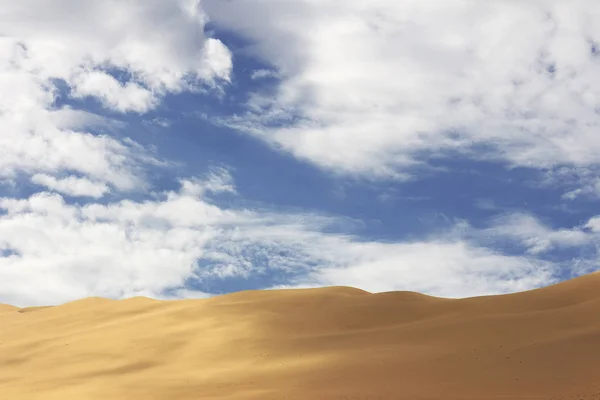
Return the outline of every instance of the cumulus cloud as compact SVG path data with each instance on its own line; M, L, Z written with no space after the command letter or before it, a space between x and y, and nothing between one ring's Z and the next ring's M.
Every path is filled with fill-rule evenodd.
M97 98L107 107L122 112L133 111L143 113L155 107L158 100L154 97L153 93L139 84L130 82L123 84L107 73L95 71L75 78L72 86L73 90L72 94L74 98L89 97L93 97Z
M206 242L218 233L212 226L216 221L227 225L229 214L200 200L175 193L168 194L164 201L141 203L124 201L108 205L92 204L84 206L68 205L58 194L40 193L26 199L1 199L0 207L5 213L0 218L0 247L10 250L10 256L0 258L1 301L18 304L40 304L61 302L94 295L117 298L135 295L160 296L161 292L172 287L183 288L186 278L192 276L195 261L202 256Z
M58 178L45 174L36 174L30 179L34 183L40 185L52 190L72 196L79 197L85 197L100 198L110 190L106 184L89 180L89 179L70 176L65 178Z
M440 2L374 0L367 3L354 0L295 1L257 0L232 1L206 0L203 5L215 23L250 40L249 52L272 66L280 80L275 92L257 93L250 100L247 113L226 120L229 125L251 133L277 147L324 168L345 173L402 178L416 163L449 153L506 162L516 166L551 169L564 164L585 168L599 163L600 139L596 133L600 122L600 91L596 83L600 77L600 29L596 22L600 14L600 6L596 1L486 2L455 0Z
M192 84L200 80L212 81L216 79L228 80L231 67L229 51L220 41L204 36L204 28L207 18L198 0L150 1L91 1L84 4L73 0L46 1L40 0L27 4L4 1L1 21L3 36L14 42L21 54L20 67L44 78L62 79L68 83L81 81L88 84L88 89L83 89L83 93L111 89L101 87L104 83L112 87L115 83L106 72L121 72L120 77L133 85L138 84L138 91L151 91L151 95L187 89ZM106 95L107 100L116 100L131 93L117 91Z
M535 287L552 282L555 271L552 263L525 256L507 256L478 245L458 235L434 237L415 242L381 243L361 240L342 231L331 230L341 221L336 216L328 216L218 207L210 198L210 193L233 192L232 183L215 185L215 181L229 180L223 170L215 170L204 179L183 181L179 191L160 193L156 199L142 202L127 200L108 203L68 204L59 194L39 193L25 199L1 198L0 204L0 301L20 305L52 304L88 296L119 298L137 295L166 298L183 295L204 296L203 291L189 283L201 284L208 279L246 278L263 274L281 273L291 285L351 285L374 291L407 289L451 297L510 292Z
M144 179L139 175L138 165L151 160L135 143L107 135L120 124L89 112L56 105L59 98L94 99L111 111L143 113L158 105L163 95L188 90L195 91L218 87L228 81L232 65L230 52L220 41L203 34L207 18L198 0L160 1L87 1L63 0L55 1L37 0L26 2L0 1L0 90L3 94L0 101L0 179L11 179L19 173L61 175L70 173L123 190L139 187ZM97 135L98 128L102 128L104 135Z

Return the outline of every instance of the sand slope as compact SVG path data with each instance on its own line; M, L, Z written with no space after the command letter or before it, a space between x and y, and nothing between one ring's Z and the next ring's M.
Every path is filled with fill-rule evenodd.
M146 400L237 399L243 400L296 399L600 399L600 275L594 274L539 290L509 295L456 300L440 299L409 292L371 294L357 289L341 287L301 290L243 292L202 300L164 302L142 298L115 301L93 297L55 307L22 309L0 306L0 398L4 400L21 399L142 399Z

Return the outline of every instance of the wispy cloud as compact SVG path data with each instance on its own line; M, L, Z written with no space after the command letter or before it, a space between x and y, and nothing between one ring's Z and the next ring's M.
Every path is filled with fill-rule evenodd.
M537 254L547 252L557 248L573 248L587 245L591 242L597 242L599 238L595 235L591 235L580 226L565 228L553 229L544 224L532 215L521 213L515 213L500 217L495 219L491 227L485 230L486 234L494 238L506 238L515 240L527 249L525 250L532 254Z

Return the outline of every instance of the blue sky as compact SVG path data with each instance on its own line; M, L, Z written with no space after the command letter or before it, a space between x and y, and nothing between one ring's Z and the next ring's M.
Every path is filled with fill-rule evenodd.
M449 298L526 290L597 270L600 233L598 168L600 109L600 64L596 49L600 34L591 17L600 7L584 0L567 8L559 0L524 4L500 1L484 5L459 1L436 2L338 1L176 1L80 2L62 0L55 4L35 0L36 7L11 4L0 18L0 89L4 95L0 106L0 302L22 305L53 304L88 296L119 298L141 295L159 298L203 297L237 290L349 285L372 291L413 290Z

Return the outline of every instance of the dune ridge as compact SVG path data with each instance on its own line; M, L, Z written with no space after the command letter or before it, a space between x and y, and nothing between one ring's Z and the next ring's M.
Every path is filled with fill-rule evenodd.
M474 399L600 399L600 274L593 274L539 289L515 294L458 299L443 299L412 292L370 293L350 287L239 292L206 299L166 301L138 298L114 301L100 298L84 299L52 307L31 307L23 309L0 304L0 398L5 399L238 399L242 400L275 399Z

